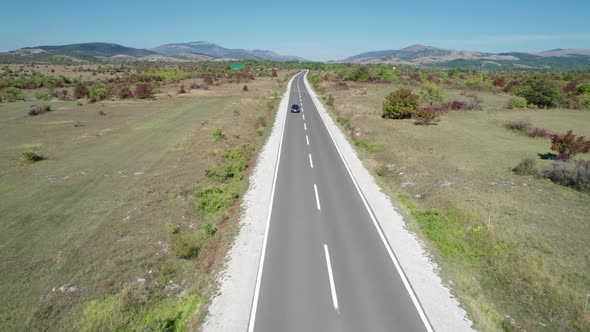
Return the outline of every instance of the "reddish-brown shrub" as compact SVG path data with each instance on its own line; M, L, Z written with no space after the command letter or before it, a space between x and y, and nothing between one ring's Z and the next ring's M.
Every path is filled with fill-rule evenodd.
M590 152L590 140L585 140L585 136L577 136L570 130L565 134L561 135L559 134L555 134L551 135L551 150L558 152L557 160L566 161L571 157L579 153L586 153Z
M440 121L440 111L433 107L425 107L419 109L413 113L412 117L413 117L415 124L420 125L428 125Z
M89 93L87 86L82 83L80 83L75 87L74 92L74 97L77 99L83 99L88 97Z
M546 129L542 128L535 128L528 130L526 134L530 137L533 138L541 137L544 138L550 137L552 135L551 132Z
M199 89L201 88L198 84L194 83L193 82L190 86L190 89Z
M276 69L272 69L272 71L271 75L273 78L278 77L277 71Z
M185 87L186 86L182 85L178 88L180 89L176 92L179 94L183 94L186 93Z
M246 85L243 86L243 91L246 92L248 91L248 86Z
M563 92L576 95L578 94L577 85L581 82L577 80L573 80L566 84L563 88Z
M203 82L208 85L212 85L214 82L214 80L212 76L207 76L203 77Z
M138 98L141 99L145 99L153 97L153 91L152 86L148 83L141 83L136 86L133 95Z
M495 87L504 87L506 85L506 81L504 77L498 77L493 80L492 85Z

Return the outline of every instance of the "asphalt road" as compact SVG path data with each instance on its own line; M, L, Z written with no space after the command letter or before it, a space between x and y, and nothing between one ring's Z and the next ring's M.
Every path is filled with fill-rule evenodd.
M289 106L296 103L302 105L303 113L287 113L280 154L271 213L249 327L252 331L428 331L430 327L409 287L405 284L392 256L351 177L303 82L304 72L295 77L292 83Z

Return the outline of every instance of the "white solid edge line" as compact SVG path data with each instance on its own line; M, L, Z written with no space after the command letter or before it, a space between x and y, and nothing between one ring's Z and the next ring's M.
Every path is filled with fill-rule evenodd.
M308 146L309 144L309 139L307 135L306 136L306 142Z
M310 167L313 168L313 163L311 154L309 154L309 157Z
M316 196L317 209L321 211L320 202L318 193L317 186L318 185L314 184L315 198Z
M280 161L284 132L286 126L287 116L285 118L281 132L281 139L280 139L277 157L271 194L269 209L266 222L265 231L262 250L260 258L254 295L248 328L248 332L253 332L254 328L261 282L261 278L263 270L265 256L269 231L271 217L274 199L274 195L275 191ZM290 95L291 85L297 74L289 81L286 93L288 99ZM279 109L279 112L284 111Z
M318 111L319 115L333 142L345 166L358 192L381 239L401 278L403 283L411 298L413 303L416 308L423 323L429 332L433 332L433 329L408 280L403 270L385 237L370 207L350 169L343 156L332 134L327 125L321 112ZM307 88L311 90L311 86L307 82L306 76L308 72L306 71L304 75L304 83ZM317 109L317 103L312 96L310 97Z
M339 308L338 302L333 275L329 253L328 246L324 243L324 248L327 266L331 292L333 304L335 310L338 311L338 306Z

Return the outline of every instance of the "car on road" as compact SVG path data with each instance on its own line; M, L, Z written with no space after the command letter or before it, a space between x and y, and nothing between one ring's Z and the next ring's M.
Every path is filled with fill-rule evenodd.
M301 109L299 105L297 104L293 104L291 108L291 112L294 113L300 113L301 111Z

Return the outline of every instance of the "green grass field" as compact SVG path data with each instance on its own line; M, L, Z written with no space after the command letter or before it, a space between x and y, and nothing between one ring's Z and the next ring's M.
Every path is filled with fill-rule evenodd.
M242 84L226 84L180 96L163 96L153 101L108 101L76 106L76 102L43 102L55 110L32 118L26 114L32 101L0 104L0 301L0 331L53 330L160 330L171 326L178 331L196 327L205 314L209 297L215 286L214 272L223 264L223 257L237 230L238 201L212 214L199 212L195 206L200 190L217 184L205 176L205 169L219 167L224 152L248 144L255 152L261 147L272 122L274 98L284 87L284 80L260 79L249 83L249 92L242 92ZM197 258L182 259L175 253L193 238L201 242ZM22 151L33 151L47 159L29 164L21 162ZM247 188L247 177L233 180L229 186L238 196ZM225 137L217 142L212 133L220 127ZM252 163L253 153L246 162Z
M385 95L401 86L386 84L367 84L349 83L349 89L334 88L334 83L325 82L320 86L324 96L331 95L335 98L334 107L329 108L349 132L366 166L373 171L380 185L406 214L408 226L423 239L441 268L442 276L467 310L477 329L484 331L579 331L590 329L590 310L582 311L590 286L588 244L590 240L590 195L536 177L515 175L511 170L524 157L536 158L539 168L547 167L551 161L539 159L539 155L551 152L549 139L527 137L503 128L504 122L516 119L526 119L534 126L561 133L569 129L580 135L590 136L590 111L552 110L505 110L508 95L476 92L482 100L481 110L452 112L442 116L439 124L428 126L416 126L409 120L383 120L381 108ZM461 99L461 91L451 90L446 92L448 100ZM589 159L589 155L578 155L582 159Z

